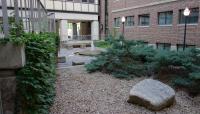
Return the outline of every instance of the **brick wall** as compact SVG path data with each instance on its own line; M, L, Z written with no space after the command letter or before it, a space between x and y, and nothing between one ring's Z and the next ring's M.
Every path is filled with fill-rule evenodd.
M164 0L164 2L160 0L109 0L109 30L113 32L114 26L113 28L114 18L118 17L127 16L134 16L135 25L131 27L125 27L125 35L127 39L145 40L146 41L152 44L159 43L171 43L172 45L181 44L182 44L183 40L184 25L179 24L179 11L180 9L184 9L186 6L190 8L196 8L196 7L200 8L200 0ZM200 46L200 14L199 16L199 20L198 24L188 25L187 34L187 44L193 44L199 46ZM172 26L162 26L158 25L158 12L162 12L164 11L173 11L173 21ZM138 15L142 15L140 14L150 14L150 23L149 27L142 27L138 25ZM120 32L122 27L116 29ZM172 1L170 2L165 2L167 1Z

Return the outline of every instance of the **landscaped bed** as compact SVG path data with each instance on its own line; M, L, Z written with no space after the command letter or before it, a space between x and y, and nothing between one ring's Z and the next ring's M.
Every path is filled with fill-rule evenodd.
M98 72L90 74L86 72L84 66L79 66L77 67L73 67L66 69L62 69L58 70L59 77L57 77L56 95L56 99L54 104L51 110L51 114L155 114L155 113L145 108L127 103L127 101L129 96L129 92L133 85L134 85L140 81L148 77L137 77L132 80L124 80L118 79L112 76L107 74L103 74ZM187 93L179 90L176 94L176 103L172 106L159 112L156 112L156 114L199 114L200 110L200 94L192 99Z

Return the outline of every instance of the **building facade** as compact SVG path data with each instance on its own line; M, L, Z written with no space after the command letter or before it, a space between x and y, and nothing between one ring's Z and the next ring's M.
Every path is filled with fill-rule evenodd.
M98 40L99 38L99 23L98 19L99 5L98 0L41 0L42 3L46 9L50 14L54 14L55 15L51 17L56 19L56 26L57 30L56 30L60 35L62 41L75 40Z
M193 47L195 46L200 47L200 18L199 20L200 12L200 0L108 0L108 20L104 17L101 18L101 25L103 29L108 28L109 33L114 35L118 35L122 32L122 28L121 17L126 16L125 29L125 34L126 39L135 40L143 40L147 43L152 44L158 48L171 49L169 48L178 49L183 47L185 17L183 15L183 11L186 7L190 8L191 13L187 20L187 33L186 42L188 47ZM101 8L101 12L106 12L105 8ZM105 30L103 31L99 31L103 34L107 34ZM108 27L106 24L104 23L108 23Z
M18 12L19 17L23 20L24 24L24 30L27 31L33 31L33 30L37 32L41 31L39 28L48 28L45 26L49 26L49 30L48 31L56 31L60 35L61 39L61 41L76 40L98 40L99 38L99 0L3 0L6 4L9 13L8 14L9 18L14 16L16 11L15 12L16 3L18 6L17 10L19 10L19 14ZM2 19L3 15L2 10L2 6L0 9L0 21L2 24ZM0 2L1 7L3 2ZM53 28L55 29L57 30L53 30ZM29 22L30 20L30 23L26 23Z

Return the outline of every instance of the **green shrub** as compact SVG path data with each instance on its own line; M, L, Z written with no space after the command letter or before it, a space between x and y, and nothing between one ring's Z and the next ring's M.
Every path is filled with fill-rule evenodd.
M172 81L175 86L180 86L186 88L190 90L190 92L196 93L200 92L200 51L196 49L188 49L184 51L179 51L157 50L152 48L152 47L145 45L145 43L141 41L127 41L122 37L118 38L120 39L111 39L111 38L107 40L111 45L111 46L106 52L100 53L102 54L96 57L98 58L85 66L88 72L92 73L98 71L108 73L118 78L128 78L128 79L132 78L136 76L148 76L157 75L154 77L161 77L163 76L158 74L164 70L168 71L163 75L167 75L169 76L169 80L171 83Z
M19 110L24 114L47 114L49 113L49 109L51 105L53 102L55 94L55 82L56 76L55 72L56 58L56 47L57 47L56 43L58 36L52 33L43 33L41 34L25 34L24 36L26 39L25 45L26 63L25 67L18 71L17 76L17 80L18 106Z
M102 53L98 56L97 55L97 59L86 65L86 68L88 72L91 72L100 71L112 74L116 77L121 78L132 78L135 76L140 76L145 75L148 69L147 68L148 65L142 65L145 63L147 56L151 56L150 52L154 50L153 49L148 47L141 42L139 41L126 41L121 38L119 39L115 40L111 40L108 42L112 42L111 48L107 49L107 51ZM150 55L145 55L142 53L138 52L138 50L134 50L133 48L138 48L139 50L139 47L146 51L146 53L147 53ZM142 62L140 58L141 57L143 57L144 60Z
M103 48L110 48L110 43L106 41L95 41L94 44L96 47Z

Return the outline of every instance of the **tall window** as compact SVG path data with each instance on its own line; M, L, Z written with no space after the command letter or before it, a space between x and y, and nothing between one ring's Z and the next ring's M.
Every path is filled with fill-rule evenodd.
M134 26L134 16L128 16L126 17L126 21L125 25L128 26Z
M167 43L157 43L157 49L166 50L170 50L171 48L171 44Z
M150 24L150 15L149 14L145 14L143 15L139 15L139 25L142 26L149 26Z
M89 0L89 3L94 3L94 0Z
M161 25L171 25L173 20L173 12L172 11L168 11L166 12L162 12L158 13L158 24Z
M188 17L187 22L187 23L192 24L198 23L199 17L199 8L194 8L190 9L191 13ZM180 24L184 24L185 22L185 16L183 14L184 10L180 10L179 13L179 22Z
M120 17L116 18L114 20L114 26L116 27L120 27Z
M88 2L88 0L82 0L82 2Z

